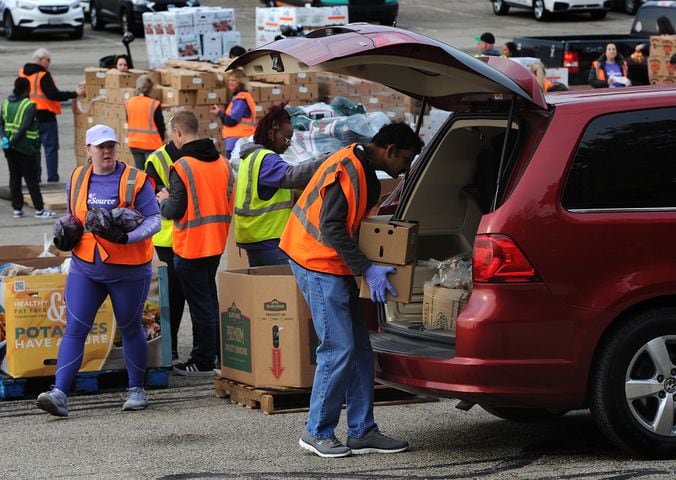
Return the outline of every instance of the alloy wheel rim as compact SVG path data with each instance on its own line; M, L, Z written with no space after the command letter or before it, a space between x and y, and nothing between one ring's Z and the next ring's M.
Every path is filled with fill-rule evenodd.
M534 8L534 13L536 18L541 18L543 14L544 8L543 2L541 0L537 0L535 3Z
M625 400L633 417L639 424L652 433L666 437L676 437L676 429L674 425L676 392L676 366L672 360L676 360L676 336L671 335L657 337L644 344L636 353L628 365L625 377Z

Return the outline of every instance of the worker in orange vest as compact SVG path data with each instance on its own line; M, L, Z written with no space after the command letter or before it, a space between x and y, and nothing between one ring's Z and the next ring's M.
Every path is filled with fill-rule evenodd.
M40 135L40 142L44 150L48 182L59 182L58 165L58 152L59 148L58 127L56 116L61 114L61 102L78 97L84 97L85 93L84 86L80 85L75 91L62 91L57 88L51 74L48 70L51 65L51 54L46 48L39 48L32 54L32 62L28 63L19 71L19 75L28 79L31 85L30 98L36 105L37 118ZM40 159L38 155L38 179L41 180L41 172Z
M394 273L394 268L372 264L359 249L356 238L362 219L377 202L380 195L380 184L375 170L383 170L393 178L405 173L422 147L422 141L409 126L403 123L385 125L367 145L352 144L332 154L319 168L310 181L293 209L287 225L281 236L280 247L289 257L294 276L311 310L314 327L320 341L317 351L317 364L306 427L299 441L301 447L322 457L337 457L370 452L393 453L408 449L407 442L386 437L380 433L373 417L373 392L374 378L373 355L367 327L362 315L355 275L362 275L369 285L373 302L385 302L387 291L396 294L386 275ZM346 405L348 430L346 446L336 439L334 431L338 423L343 401Z
M211 139L198 139L199 123L192 111L178 111L170 121L172 141L180 150L180 158L171 165L169 177L169 191L163 189L157 194L162 216L174 220L172 244L174 255L174 266L190 310L193 327L193 348L188 361L174 365L175 373L187 376L208 376L213 374L214 363L219 355L218 340L218 298L215 278L221 257L225 247L233 210L234 175L227 160L220 156Z
M226 154L226 158L230 159L231 153L238 139L248 137L254 134L256 123L256 105L252 95L248 90L248 79L245 73L239 69L235 69L229 73L228 82L228 86L232 95L232 99L224 110L221 105L212 105L210 109L211 116L219 117L223 125L221 134L223 139Z
M128 100L125 105L128 129L128 144L132 154L136 168L143 170L148 156L164 145L165 127L162 111L162 106L160 100L150 97L154 84L148 75L141 75L136 82L136 90L137 94Z
M597 60L593 61L588 77L589 84L594 88L623 87L632 85L628 77L628 65L624 58L618 51L615 43L607 43L605 51Z

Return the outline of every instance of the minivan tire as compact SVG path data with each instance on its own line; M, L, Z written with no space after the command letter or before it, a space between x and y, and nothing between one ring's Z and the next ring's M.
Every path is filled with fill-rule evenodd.
M627 14L632 15L636 14L636 13L638 9L638 1L636 0L625 0L624 3L624 9Z
M19 32L18 28L14 23L11 13L7 11L3 20L3 24L5 36L10 42L19 38Z
M671 359L676 357L676 307L662 307L644 311L634 315L609 334L597 351L590 378L590 408L594 421L605 436L617 446L633 454L657 458L673 457L676 453L676 430L673 425L673 403L676 396L676 367ZM660 418L668 422L662 427L663 433L655 433L650 426L653 422L659 426ZM659 407L662 402L666 408L666 416L661 415ZM628 400L627 389L634 391L633 400Z

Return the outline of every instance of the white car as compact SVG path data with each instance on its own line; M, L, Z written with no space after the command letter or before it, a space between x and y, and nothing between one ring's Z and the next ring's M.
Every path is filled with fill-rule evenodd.
M0 0L0 13L5 35L8 40L14 40L26 33L67 33L72 39L82 39L84 28L84 12L79 0Z
M590 13L592 18L599 20L605 18L608 10L612 7L613 0L568 0L564 1L554 0L491 0L493 11L496 15L504 15L508 13L510 7L532 9L535 19L541 21L547 20L551 15L561 13L574 13L578 12L585 13Z

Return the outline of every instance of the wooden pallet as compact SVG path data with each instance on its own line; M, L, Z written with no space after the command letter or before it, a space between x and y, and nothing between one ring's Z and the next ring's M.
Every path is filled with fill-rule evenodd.
M80 372L76 377L70 394L92 394L115 391L124 391L128 386L127 372L123 370L107 370L95 372ZM0 400L10 400L34 397L38 394L48 389L54 382L54 376L43 377L13 378L0 373ZM168 387L169 370L165 368L151 368L146 371L146 377L145 388L164 388Z
M280 389L258 388L233 381L217 375L214 379L215 393L218 398L229 398L231 402L252 409L260 409L262 413L267 414L292 413L309 411L311 388L284 388ZM378 406L434 402L438 399L416 395L398 390L381 384L375 384L374 389L374 404Z
M43 191L42 194L44 205L44 207L48 209L57 211L62 210L66 210L66 196L65 191L49 191L47 192ZM24 203L31 208L35 208L31 198L29 194L24 194Z

